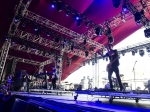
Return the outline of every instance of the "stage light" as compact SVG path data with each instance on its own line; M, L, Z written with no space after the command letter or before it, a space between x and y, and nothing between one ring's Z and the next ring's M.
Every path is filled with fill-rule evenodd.
M76 16L76 17L77 22L80 18L79 16Z
M70 13L67 9L66 14L67 17L68 15L69 17Z
M36 28L33 30L38 31L38 27L34 27Z
M95 30L96 35L98 36L102 36L101 28L99 27L98 26Z
M127 6L125 5L122 6L122 11L125 12L128 10Z
M90 27L89 26L89 23L87 21L85 24L86 28Z
M53 8L55 8L55 3L53 1L51 4L52 9Z
M74 48L74 45L71 45L71 49L73 52Z
M121 51L122 56L125 56L126 51Z
M23 29L24 28L26 27L26 23L24 21L22 24Z
M85 55L86 57L90 54L89 53L88 51L85 51Z
M144 50L139 50L139 55L143 57L145 53L144 54Z
M114 42L114 38L110 36L109 38L108 36L108 43L111 44Z
M113 4L113 5L115 8L119 8L120 4L121 4L121 0L112 0Z
M66 44L67 43L66 39L64 39L63 44Z
M84 44L86 44L86 39L84 39Z
M149 29L145 29L144 32L146 38L150 38L150 27Z
M134 18L136 23L140 23L141 21L141 13L140 12L136 12L134 15Z
M146 47L146 50L149 54L150 52L150 47Z
M60 1L57 5L57 11L60 12L62 11L62 3Z
M49 37L50 36L50 32L47 32L47 36Z
M135 55L135 51L132 51L132 56L134 56Z

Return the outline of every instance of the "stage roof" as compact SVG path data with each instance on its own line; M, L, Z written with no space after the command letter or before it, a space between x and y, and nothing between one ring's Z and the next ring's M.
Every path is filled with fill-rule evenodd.
M105 24L107 20L109 24L112 31L112 35L114 39L114 45L116 45L117 44L143 26L141 25L137 25L134 19L134 16L128 11L122 15L122 3L119 8L117 8L113 7L113 3L112 0L59 0L52 2L54 0L32 0L27 10L47 19L53 22L78 34L83 35L88 38L90 37L90 40L98 42L101 45L107 45L108 43L108 39L106 35L98 36L93 35L91 36L90 32L93 27L93 22L95 26L100 25L102 28ZM16 7L19 3L19 0L8 0L4 0L0 2L1 11L0 9L1 16L0 23L0 35L1 39L0 42L1 46L2 46L8 33L9 28L13 18ZM65 57L67 57L72 60L70 66L67 66L67 61L64 61L63 63L62 80L68 77L68 75L69 75L82 66L82 62L87 59L73 54L68 53L64 53ZM47 30L55 32L55 34L59 33L58 34L64 37L72 42L75 37L71 36L66 33L55 30L55 28L51 28L46 26L41 25L41 22L37 23L36 21L29 21L26 17L23 21L23 22L27 21L30 22L30 26L29 24L26 29L22 28L21 29L21 25L17 28L21 31L23 31L36 35L35 31L34 30L33 25L39 25L37 26L41 28L47 31ZM48 60L49 58L38 56L24 52L11 49L10 48L9 55L10 55L36 61L41 62ZM29 64L18 63L16 71L21 69L28 70L26 71L30 74L34 74L37 70L38 72L38 66L28 65ZM65 7L62 11L58 12L58 5L53 8L52 7L52 3L57 4L58 2L63 3L64 7ZM139 11L142 6L139 3L140 0L128 0L138 8ZM51 48L39 45L40 49L45 49L49 51L57 52L57 53L61 52L59 50L55 50L55 48ZM75 20L77 16L82 16L81 26L80 27L77 25L77 21ZM44 69L44 70L49 71L51 71L51 69L54 64L53 62L52 64L46 65ZM40 32L40 36L47 39L52 40L53 40L53 37L47 37L44 32ZM89 49L93 46L92 45L88 45L88 42L85 46L83 43L80 43L80 46L85 47ZM145 15L149 20L149 17L148 8L145 8ZM146 4L147 3L146 7L150 6L150 2L147 1L149 0L143 0ZM88 28L84 25L88 22L91 23ZM97 52L98 48L95 45L93 51ZM69 16L66 16L66 12L68 12ZM23 0L24 4L27 0ZM90 51L90 52L91 54L94 52Z

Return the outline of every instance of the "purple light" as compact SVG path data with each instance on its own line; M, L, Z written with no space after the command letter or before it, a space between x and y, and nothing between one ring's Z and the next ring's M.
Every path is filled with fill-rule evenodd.
M17 23L18 21L18 19L13 20Z
M7 41L8 39L9 38L4 39Z
M53 8L55 8L55 5L53 4L50 6Z
M66 14L67 18L69 15L70 14Z
M38 31L38 28L33 29L36 31Z
M127 10L127 8L123 8L123 12L126 12Z
M77 16L76 19L77 20L81 19Z
M125 5L122 6L122 11L125 12L128 10L127 6Z
M12 44L15 44L15 42L12 42Z

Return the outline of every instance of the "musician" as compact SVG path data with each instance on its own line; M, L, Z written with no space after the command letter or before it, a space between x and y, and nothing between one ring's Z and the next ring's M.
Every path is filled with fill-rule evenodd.
M57 71L55 67L53 67L53 71L52 75L53 73L52 78L52 82L53 90L57 89L56 88L56 82L58 79Z
M7 85L9 91L11 88L12 80L12 76L10 74L7 79Z
M23 78L23 84L24 92L29 92L29 83L30 79L28 74L26 73Z
M119 75L119 67L118 69L119 65L119 60L118 51L117 50L113 50L113 45L112 44L108 44L108 49L107 47L108 52L102 57L109 57L110 62L109 65L108 67L107 65L108 69L108 77L110 85L110 88L113 89L112 79L111 76L112 78L112 73L115 72L119 85L120 89L121 92L123 89L122 83Z

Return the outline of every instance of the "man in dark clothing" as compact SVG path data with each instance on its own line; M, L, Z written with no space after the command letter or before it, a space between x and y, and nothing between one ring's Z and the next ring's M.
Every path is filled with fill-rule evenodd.
M118 65L119 67L119 58L117 50L113 50L113 45L111 44L109 44L107 50L109 51L106 53L107 54L102 57L109 57L110 63L107 65L108 77L110 85L110 88L113 89L112 78L112 73L115 72L116 76L117 79L119 84L120 90L121 92L123 89L121 79L120 80Z
M53 73L52 78L52 82L53 90L57 89L56 88L56 81L58 80L57 71L55 67L53 67L53 71L52 75Z

